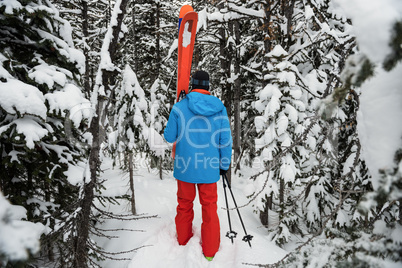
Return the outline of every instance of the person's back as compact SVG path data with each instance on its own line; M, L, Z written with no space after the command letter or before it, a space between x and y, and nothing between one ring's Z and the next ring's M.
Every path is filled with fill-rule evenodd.
M212 183L219 180L220 169L226 170L229 168L231 153L231 137L230 126L226 110L222 102L217 98L205 92L194 89L186 98L174 105L169 121L174 120L176 121L168 123L165 130L165 139L169 142L176 142L176 148L174 177L180 180L193 183Z
M196 184L198 189L200 201L202 208L202 217L201 236L203 253L208 260L212 260L219 248L220 242L220 234L219 219L217 213L217 182L222 174L226 173L230 165L232 150L232 141L229 121L225 107L220 100L209 93L209 75L202 71L197 71L192 78L192 91L182 100L173 106L164 134L165 139L171 143L176 142L176 148L174 166L174 176L177 180L178 186L177 196L178 200L177 214L175 219L178 243L185 246L193 235L192 230L192 221L194 216L193 203L196 193Z

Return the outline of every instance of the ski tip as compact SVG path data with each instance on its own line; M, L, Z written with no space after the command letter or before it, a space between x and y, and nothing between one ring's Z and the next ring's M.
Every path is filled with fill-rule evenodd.
M179 16L178 29L179 31L180 29L180 28L182 20L187 13L192 12L194 11L192 7L189 5L183 5L180 10Z
M183 5L180 10L179 19L181 18L182 19L186 13L194 11L192 7L189 5Z

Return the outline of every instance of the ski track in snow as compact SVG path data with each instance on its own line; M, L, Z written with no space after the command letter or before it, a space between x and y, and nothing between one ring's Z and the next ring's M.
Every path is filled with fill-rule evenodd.
M101 267L126 268L144 267L149 268L156 267L194 268L209 267L213 268L222 267L251 267L244 263L263 264L274 263L282 258L287 252L268 240L268 231L260 225L257 214L253 213L253 208L249 206L239 209L248 233L254 236L251 242L252 248L242 240L244 233L235 209L230 211L233 230L238 233L233 245L225 235L228 230L227 212L223 209L225 205L222 182L218 181L218 211L221 228L221 243L220 248L213 261L209 262L203 257L201 245L201 207L197 196L194 202L194 213L193 230L194 234L186 246L179 246L176 239L176 233L174 221L177 203L176 198L176 182L171 173L164 174L164 179L160 180L157 174L152 174L145 169L135 172L135 193L137 213L146 216L158 215L156 218L143 219L132 221L107 220L97 226L103 229L131 229L140 231L121 231L107 232L108 235L115 235L120 237L110 239L94 237L93 239L105 250L111 252L127 251L136 248L140 248L134 252L113 256L128 259L123 261L107 260L99 263ZM117 168L113 169L110 160L106 159L102 167L105 171L102 175L106 189L103 194L107 196L124 194L129 193L129 186L128 175ZM245 204L247 200L241 188L246 186L245 178L234 178L232 189L239 206ZM106 210L121 214L130 214L130 205L124 200L120 205L109 205ZM231 200L229 200L229 206L233 207Z

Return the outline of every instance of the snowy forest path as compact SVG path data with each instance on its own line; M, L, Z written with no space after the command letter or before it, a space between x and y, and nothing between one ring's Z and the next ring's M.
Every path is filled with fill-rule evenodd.
M237 215L234 209L230 211L233 229L239 234L232 245L230 239L225 237L228 227L226 212L223 208L225 204L221 181L218 182L218 212L221 228L221 244L220 249L212 262L208 262L203 256L201 245L201 208L197 196L194 205L194 216L193 227L194 235L186 246L179 246L176 240L176 234L174 220L177 203L176 198L176 182L171 173L165 175L163 180L159 180L159 175L148 168L138 168L134 178L137 212L143 215L157 215L156 218L143 219L134 221L125 221L109 219L96 226L103 229L120 229L107 234L119 237L117 238L93 238L107 252L121 252L136 248L141 248L134 252L114 256L128 259L123 261L107 260L100 263L102 267L126 268L143 267L167 267L183 268L214 267L248 267L243 263L251 263L264 264L273 263L281 259L287 252L278 247L267 238L268 234L267 230L261 226L257 216L250 205L240 210L248 232L253 235L252 248L246 243L241 240L244 235ZM129 194L129 187L128 174L120 169L112 167L112 162L109 158L104 160L102 167L103 172L101 177L106 180L104 184L106 188L101 195L108 196ZM240 179L235 178L232 188L237 201L240 205L246 203L247 199L242 189L244 185L244 178ZM109 205L105 210L118 214L130 214L130 206L129 201L123 201L118 205ZM123 229L132 229L138 231L128 231Z

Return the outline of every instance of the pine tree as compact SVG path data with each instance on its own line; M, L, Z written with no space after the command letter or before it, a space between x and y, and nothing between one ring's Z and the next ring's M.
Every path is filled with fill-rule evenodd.
M386 266L393 262L397 265L401 263L401 241L396 235L401 229L400 221L401 215L400 209L401 177L400 167L401 161L401 149L395 148L393 160L387 163L388 168L378 171L372 161L381 161L380 154L385 152L376 152L375 156L371 153L373 144L364 139L366 132L373 129L365 129L364 125L373 125L376 120L367 116L367 104L368 98L363 99L365 94L386 88L382 94L389 92L398 92L399 74L395 69L400 68L400 46L396 45L401 43L401 32L397 30L401 22L396 22L391 33L387 33L390 40L389 44L391 48L390 54L382 58L364 54L357 50L355 54L349 56L342 74L341 86L337 88L331 97L334 102L328 104L341 103L340 117L339 153L339 165L332 173L334 190L338 192L336 196L339 202L330 219L329 224L323 226L319 236L313 236L307 242L297 249L297 253L291 253L282 260L281 267L296 266L312 266L323 267L323 264L319 264L311 257L325 247L327 259L326 265L341 267L381 267ZM359 47L378 45L376 40L365 41L359 37ZM375 80L378 76L382 77L382 85L370 86L370 81ZM388 100L387 105L395 105L394 98L401 95L394 95L392 99ZM368 33L356 31L357 36L363 36ZM384 22L376 20L374 24L380 24L384 26ZM358 108L363 116L356 117ZM385 47L375 47L380 51L384 51ZM384 122L378 121L376 127ZM350 8L344 3L345 10ZM387 142L393 142L389 138Z
M10 266L16 266L23 265L28 260L30 255L36 254L40 250L39 243L40 235L44 233L45 226L41 224L24 221L22 219L26 218L26 209L20 206L12 205L6 200L0 191L0 206L2 209L0 212L0 223L1 227L0 232L0 264L5 268L8 262Z
M314 108L319 100L329 94L338 81L345 55L339 54L341 48L352 46L350 37L343 33L344 27L339 19L330 13L328 3L314 3L307 1L274 2L265 4L264 23L265 27L263 69L265 87L259 93L255 106L258 112L265 115L256 118L256 126L261 134L256 141L261 149L260 155L265 157L267 167L253 178L265 181L264 185L270 184L273 189L261 189L260 194L265 192L264 203L258 203L263 224L268 226L268 212L276 203L279 207L279 232L274 224L274 233L284 233L288 239L291 233L298 233L302 235L306 232L313 232L320 228L322 213L328 209L331 211L334 207L335 198L332 193L331 177L332 167L335 163L336 148L333 143L337 140L330 120L324 121L318 117ZM282 50L283 63L280 58L273 62L273 52L281 46ZM279 147L272 141L283 142L285 132L287 137L286 146ZM273 235L279 244L286 241L285 237ZM275 88L282 94L267 93L266 89ZM284 161L282 151L289 152L288 160ZM299 92L297 98L292 100L292 90ZM283 172L290 168L293 172L285 176ZM261 175L272 169L273 175ZM276 194L277 201L271 195L276 187ZM278 180L274 185L269 180ZM279 128L281 122L285 129ZM333 30L329 31L330 24ZM267 111L272 111L268 116ZM258 186L262 183L257 181Z
M299 135L302 136L304 127L303 123L307 120L306 107L303 101L304 97L301 88L297 86L296 79L298 72L296 66L292 65L287 59L288 54L281 46L277 45L268 56L270 59L270 79L267 86L259 93L259 99L256 103L256 109L263 115L255 119L258 131L261 135L256 141L256 145L265 161L271 161L275 162L275 167L267 169L274 181L277 189L271 210L278 212L279 225L278 236L274 239L281 243L288 241L290 232L301 232L297 230L298 222L294 209L292 209L296 200L293 191L296 191L296 187L300 187L300 181L297 179L303 171L303 167L302 163L306 161L309 149L303 146L297 140ZM296 146L291 145L297 143L301 145ZM265 208L258 208L263 211Z
M175 5L173 5L158 1L141 1L136 3L132 2L129 5L129 16L126 17L125 22L128 27L127 34L123 40L122 50L131 52L129 53L122 53L122 60L132 67L145 92L144 99L147 103L147 108L144 115L144 127L141 133L148 133L145 135L138 135L141 146L136 146L135 153L142 156L142 153L148 159L152 169L157 168L161 179L162 179L163 167L170 169L169 157L160 157L163 155L167 156L170 154L166 148L163 154L158 151L162 148L157 148L165 145L155 143L161 143L161 137L163 130L163 126L166 122L168 117L168 110L167 106L174 101L173 88L175 84L175 77L174 72L177 64L173 55L174 44L172 37L177 31L177 18L172 16Z
M80 137L83 130L84 120L89 117L89 101L85 99L80 87L80 77L84 70L84 55L73 48L72 35L70 24L60 17L58 10L50 2L34 1L9 1L0 3L0 27L1 35L0 44L1 72L0 115L1 119L0 148L2 156L0 181L1 189L9 201L15 205L20 205L26 208L28 221L41 222L49 228L42 238L42 255L45 260L62 263L69 260L61 258L62 253L71 246L71 240L66 239L74 227L74 216L78 208L79 187L84 181L80 174L83 170L86 151L81 145L84 140Z

